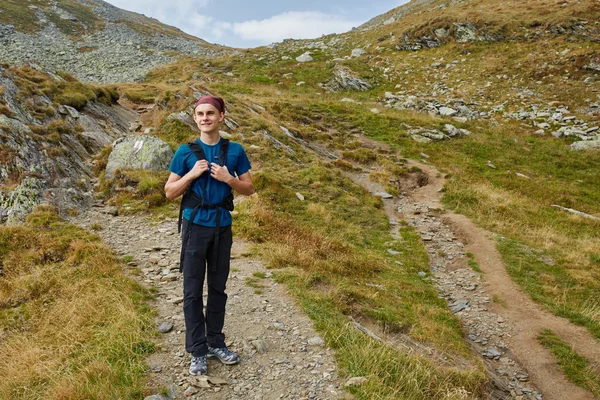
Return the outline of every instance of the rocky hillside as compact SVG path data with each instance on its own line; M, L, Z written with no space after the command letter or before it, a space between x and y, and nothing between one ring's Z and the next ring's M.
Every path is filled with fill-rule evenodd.
M83 84L66 74L58 75L33 63L21 68L0 67L0 184L0 221L12 224L19 222L41 202L54 205L64 212L89 207L95 200L92 181L96 179L90 160L98 153L115 140L128 132L130 121L136 118L136 114L116 104L117 94L114 90Z
M142 15L120 9L100 0L1 0L0 5L0 62L19 66L28 60L49 68L68 72L82 81L101 83L140 81L152 68L173 62L180 55L194 56L218 53L220 48Z

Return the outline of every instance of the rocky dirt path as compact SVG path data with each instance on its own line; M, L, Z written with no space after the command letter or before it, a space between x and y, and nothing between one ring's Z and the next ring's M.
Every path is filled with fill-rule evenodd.
M576 386L568 381L558 365L553 355L537 342L536 336L545 328L551 329L593 363L600 366L600 344L586 329L550 313L534 302L514 283L507 273L501 257L495 246L494 235L477 226L467 217L444 210L440 201L444 180L436 169L428 164L411 162L410 166L418 166L428 177L427 185L419 187L415 185L403 187L404 192L397 198L384 199L384 207L392 225L392 234L397 220L404 219L420 233L429 255L431 272L442 296L446 298L452 311L460 318L474 349L482 355L492 380L492 398L542 399L555 400L591 400L595 397L589 392ZM347 175L374 194L385 192L382 186L369 180L369 171ZM479 273L469 266L467 253L471 253L483 272ZM366 146L379 148L383 145L362 137ZM492 298L500 298L501 304L493 303Z
M180 241L175 220L168 218L153 224L142 216L113 216L96 208L71 220L89 230L96 223L104 228L97 232L119 255L132 257L130 274L145 286L155 288L156 299L153 304L157 311L155 322L157 329L166 333L158 333L157 341L158 349L148 361L151 374L150 389L157 393L163 388L171 389L169 394L149 396L148 400L183 399L333 399L344 397L332 351L324 347L323 341L316 333L310 320L293 302L282 287L273 280L261 262L245 256L246 244L238 238L234 240L230 277L228 283L228 304L225 328L228 346L242 355L241 364L227 367L214 360L209 360L209 377L192 377L188 372L190 357L184 350L185 332L182 305L182 278L178 270ZM257 282L252 287L247 284L248 278Z

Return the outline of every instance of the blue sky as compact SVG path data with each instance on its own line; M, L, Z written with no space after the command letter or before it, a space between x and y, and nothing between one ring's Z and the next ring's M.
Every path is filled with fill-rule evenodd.
M324 34L345 32L408 1L404 0L337 0L273 1L205 0L105 0L116 6L155 18L162 22L176 27L188 33L212 43L216 43L233 47L254 47L280 41L287 38L317 38Z

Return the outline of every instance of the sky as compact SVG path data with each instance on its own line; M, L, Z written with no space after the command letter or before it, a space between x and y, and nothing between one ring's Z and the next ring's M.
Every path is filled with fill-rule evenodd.
M408 0L322 0L287 1L269 0L261 1L223 0L104 0L122 9L136 12L176 27L187 33L210 42L232 47L249 48L281 41L286 38L303 39L317 38L324 34L343 33L366 22L373 17L382 14L407 2Z

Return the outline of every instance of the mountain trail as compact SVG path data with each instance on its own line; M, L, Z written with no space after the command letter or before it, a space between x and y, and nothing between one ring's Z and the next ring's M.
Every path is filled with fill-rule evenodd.
M551 329L580 354L596 365L600 365L600 343L586 328L574 324L564 318L554 315L532 300L508 275L501 256L496 247L493 234L477 226L467 217L443 209L441 201L444 178L433 166L409 160L409 166L417 166L426 176L426 185L420 186L415 182L405 182L404 191L399 198L383 200L385 210L392 223L392 234L395 222L403 218L420 233L429 255L431 272L442 296L448 300L450 308L461 320L470 341L476 351L482 354L493 383L492 396L496 398L504 398L501 392L510 393L510 397L543 398L549 400L594 400L593 394L568 381L553 355L537 341L537 336L545 329ZM369 170L362 173L349 173L349 177L372 193L385 192L382 186L369 180ZM467 263L467 253L472 253L484 273L476 273ZM382 149L385 145L361 136L365 146ZM502 304L494 303L491 299L499 298Z
M103 228L96 232L122 257L128 256L129 274L144 286L152 289L155 296L152 306L158 311L155 320L156 329L168 332L157 334L157 351L149 357L150 382L148 390L154 393L171 391L169 395L153 395L147 400L188 399L332 399L341 398L343 392L332 351L326 348L323 341L317 334L310 319L298 308L282 287L272 279L271 274L261 262L246 256L247 244L239 238L234 238L230 276L228 282L228 301L225 325L226 342L230 348L242 355L241 364L227 367L215 360L209 360L209 377L195 377L188 374L190 356L185 351L185 329L182 304L183 298L182 277L178 270L180 241L176 219L166 218L159 222L152 222L143 216L111 216L95 208L72 219L72 222L89 230L95 225Z

